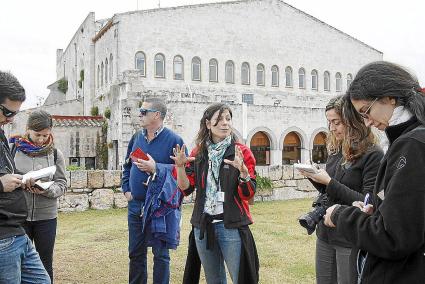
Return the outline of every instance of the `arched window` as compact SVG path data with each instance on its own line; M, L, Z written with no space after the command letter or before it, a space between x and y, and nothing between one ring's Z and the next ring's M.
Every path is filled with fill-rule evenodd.
M110 80L108 81L112 82L113 76L113 56L114 55L110 54L110 58L109 63L110 66L109 77Z
M305 87L305 72L304 68L300 68L298 72L299 78L299 87L300 89L304 89Z
M106 57L105 62L105 83L107 86L108 82L108 78L109 80L108 73L109 68L108 64L108 60Z
M218 63L216 59L210 59L209 64L209 81L212 82L218 82Z
M326 133L323 132L319 132L314 138L313 142L312 157L312 161L315 163L325 163L327 159L326 139Z
M140 72L142 76L146 76L146 58L144 53L140 51L136 53L135 58L135 68L140 71Z
M260 63L260 64L257 65L257 85L260 86L264 86L265 84L265 69L264 65Z
M285 73L286 85L284 86L288 87L292 87L293 85L292 68L289 66L288 65L285 69Z
M102 61L101 66L101 75L100 73L101 77L101 87L103 87L104 83L104 64Z
M311 75L311 86L312 90L318 90L318 74L317 70L312 70Z
M241 83L245 85L249 85L250 83L250 67L248 63L247 62L243 62L241 68Z
M100 86L100 67L98 64L97 71L97 88L101 87Z
M272 79L272 84L271 82L272 87L278 87L279 85L279 70L278 66L274 65L271 67Z
M174 79L177 80L183 80L184 78L184 62L182 57L178 55L174 57L173 63L173 67Z
M229 60L228 60L225 65L225 82L228 83L234 83L234 65L233 61Z
M330 73L327 71L325 71L324 74L324 90L326 91L330 91Z
M255 133L250 142L250 148L255 158L257 166L258 165L269 165L270 163L270 140L266 133L261 131Z
M194 57L192 60L192 80L195 81L201 81L201 61L199 57Z
M342 90L342 78L341 73L337 72L335 76L336 84L336 90L337 92L341 92Z
M301 159L301 141L298 134L295 132L290 132L285 136L283 144L282 159L282 164L293 164L299 162Z
M351 83L353 79L352 80L352 76L349 72L349 74L347 74L347 90L351 84Z
M165 78L165 59L163 54L156 54L154 58L155 66L154 64L155 70L155 77L158 78Z

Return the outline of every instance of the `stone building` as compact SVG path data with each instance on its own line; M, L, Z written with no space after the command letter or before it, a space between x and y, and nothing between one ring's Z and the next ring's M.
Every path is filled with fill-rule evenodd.
M65 158L66 166L72 165L81 168L90 170L91 169L104 168L102 156L107 149L108 145L104 143L105 139L103 136L103 125L105 119L101 116L84 116L78 115L74 116L68 115L53 115L53 127L52 131L55 147L61 150ZM25 130L28 115L33 109L19 113L13 123L5 126L8 136L16 134L22 135ZM48 111L55 114L55 109Z
M323 108L331 97L343 93L359 68L369 62L382 59L382 53L345 33L279 0L246 0L232 2L215 3L135 11L117 14L108 19L96 20L94 13L90 13L78 28L65 50L57 50L57 82L67 81L67 88L63 103L49 97L53 105L69 104L75 114L90 115L94 107L98 108L100 114L109 113L107 137L109 148L109 169L117 169L121 166L129 139L138 127L138 117L140 101L149 96L160 96L166 100L169 109L166 120L166 125L181 135L192 148L202 111L213 102L227 102L232 106L235 132L244 143L251 147L259 165L292 164L295 160L323 162L326 157L325 142L327 127ZM57 83L50 86L54 90Z

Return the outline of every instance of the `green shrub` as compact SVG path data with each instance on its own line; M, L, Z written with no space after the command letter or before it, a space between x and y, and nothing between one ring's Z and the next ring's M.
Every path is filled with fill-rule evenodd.
M104 112L104 117L108 119L110 119L111 115L111 111L110 108L106 108Z
M66 94L66 93L68 89L68 80L65 78L60 78L62 79L58 80L58 88L62 93Z
M258 175L256 176L257 188L262 189L272 189L272 180L270 178L266 177L262 177Z
M272 181L270 178L257 175L256 178L257 186L256 195L269 195L272 193L273 187Z
M80 71L80 79L78 81L78 85L80 89L82 88L84 79L84 69L83 69L81 70Z
M94 106L92 107L90 112L92 116L98 116L99 114L99 108L96 106Z
M84 168L80 166L72 165L70 165L66 167L67 172L68 171L71 171L84 170Z

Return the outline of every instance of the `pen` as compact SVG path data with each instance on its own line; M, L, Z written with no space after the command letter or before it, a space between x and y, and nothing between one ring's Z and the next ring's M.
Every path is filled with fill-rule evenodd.
M365 196L364 201L364 206L365 206L369 204L369 198L370 194L368 192Z

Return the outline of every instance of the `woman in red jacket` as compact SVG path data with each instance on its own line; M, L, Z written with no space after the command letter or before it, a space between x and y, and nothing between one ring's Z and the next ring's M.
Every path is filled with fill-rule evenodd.
M225 261L233 283L258 283L258 258L253 237L248 227L252 222L248 202L254 195L256 187L255 174L255 159L249 148L237 142L235 136L232 132L232 111L228 105L221 103L216 103L206 109L200 122L200 127L196 141L196 147L188 158L185 154L185 146L174 148L174 159L176 165L178 185L185 195L191 194L196 188L197 192L191 222L194 227L190 237L196 246L189 248L188 260L186 266L184 283L196 283L199 271L194 278L193 270L196 251L204 269L207 283L226 283Z

